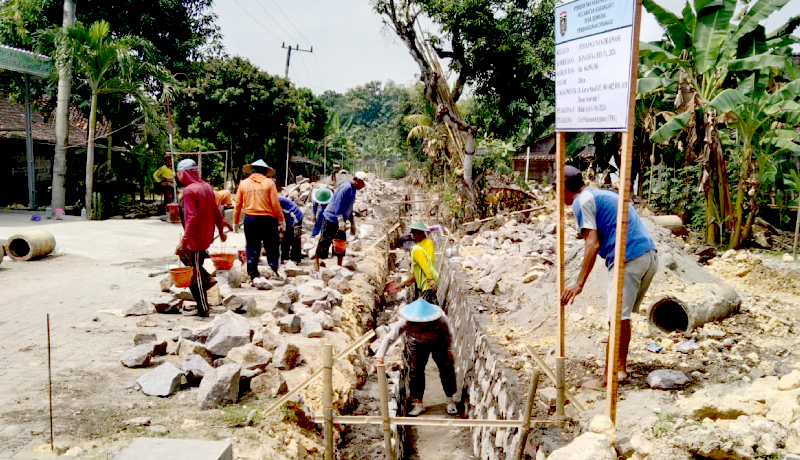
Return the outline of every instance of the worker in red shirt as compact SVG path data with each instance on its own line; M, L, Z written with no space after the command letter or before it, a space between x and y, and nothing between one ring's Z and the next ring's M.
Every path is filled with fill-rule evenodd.
M185 159L178 163L177 172L177 179L183 186L183 197L180 202L181 218L184 229L184 234L175 252L180 258L184 264L193 268L192 280L190 286L190 290L197 304L198 316L207 317L210 309L206 291L216 283L203 267L203 262L208 256L206 251L214 240L214 232L217 228L222 242L226 240L224 228L233 229L230 225L224 221L219 209L216 205L213 189L209 184L201 180L195 160Z

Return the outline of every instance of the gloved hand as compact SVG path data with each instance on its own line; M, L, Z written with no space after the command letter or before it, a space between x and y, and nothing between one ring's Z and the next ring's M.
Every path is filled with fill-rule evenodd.
M340 231L345 229L345 220L343 216L341 215L337 215L337 219Z
M279 230L282 234L283 233L285 232L287 227L286 222L285 220L278 222Z

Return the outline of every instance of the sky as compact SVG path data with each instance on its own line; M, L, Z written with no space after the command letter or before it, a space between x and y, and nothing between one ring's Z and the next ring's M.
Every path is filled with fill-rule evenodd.
M419 69L403 45L390 30L386 28L371 7L369 0L215 0L213 8L223 35L223 43L229 54L245 57L270 74L285 75L287 50L281 46L297 45L304 50L313 49L312 53L292 51L289 76L296 85L310 88L316 95L328 90L343 92L350 88L375 80L403 83L415 82ZM780 12L772 15L766 23L767 33L777 28L788 18L800 14L800 0L791 0ZM653 16L643 10L641 39L645 41L658 40L663 34ZM660 0L659 4L679 15L686 0Z

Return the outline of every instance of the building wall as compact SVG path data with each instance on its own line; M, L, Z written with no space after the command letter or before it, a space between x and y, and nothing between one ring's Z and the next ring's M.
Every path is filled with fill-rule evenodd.
M0 151L5 167L0 169L0 181L4 186L5 192L0 197L0 206L6 206L14 204L28 205L28 193L26 148L24 139L0 139ZM50 188L52 184L52 173L53 147L45 144L34 143L35 170L36 184L36 199L37 205L45 205L50 203Z

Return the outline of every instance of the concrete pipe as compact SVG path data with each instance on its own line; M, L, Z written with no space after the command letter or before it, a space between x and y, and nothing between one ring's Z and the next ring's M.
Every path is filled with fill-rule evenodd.
M6 247L8 254L13 260L26 261L46 256L50 254L55 248L56 243L54 237L51 233L44 231L34 231L21 235L15 235L9 238Z
M5 249L3 244L0 244L0 263L2 263L2 261L5 255Z
M739 296L732 287L718 283L701 283L687 286L683 291L659 296L649 309L648 318L650 330L656 335L660 333L680 332L687 333L693 329L706 323L722 319L738 311L740 304Z
M655 223L661 226L670 230L674 234L679 235L683 235L688 234L688 231L684 225L680 216L674 215L665 215L661 216L651 216L650 219Z

